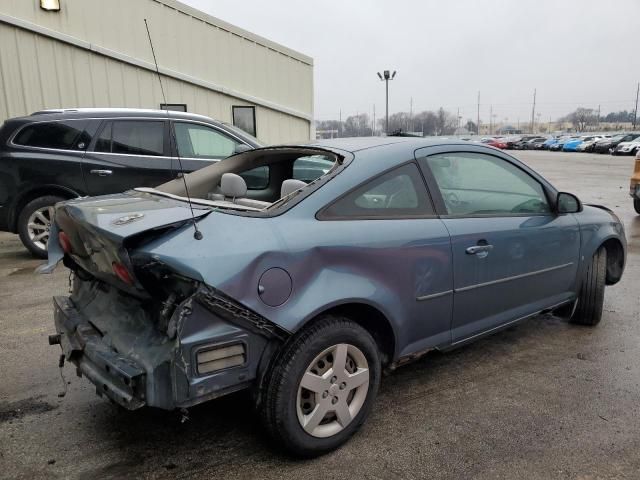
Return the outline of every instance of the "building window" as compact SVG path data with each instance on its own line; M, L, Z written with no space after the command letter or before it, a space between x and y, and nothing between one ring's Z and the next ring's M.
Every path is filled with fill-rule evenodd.
M43 10L52 11L60 11L60 0L40 0L40 6Z
M255 137L256 135L256 128L255 107L251 106L232 106L233 121L233 125L241 129L246 132Z
M185 104L160 104L160 109L162 110L166 110L183 112L187 112L187 105Z

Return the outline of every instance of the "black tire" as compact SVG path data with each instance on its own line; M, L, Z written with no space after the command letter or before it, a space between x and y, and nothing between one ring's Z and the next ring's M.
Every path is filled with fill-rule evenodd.
M19 215L17 227L19 236L24 246L31 252L34 257L45 259L47 258L47 252L46 248L43 248L31 239L29 233L28 221L32 214L38 210L49 207L53 207L57 202L64 201L64 198L52 195L46 195L35 199L26 204Z
M600 322L603 310L606 273L606 251L602 246L592 258L589 264L582 280L577 302L577 307L571 321L574 323L583 325L594 326Z
M381 366L377 344L368 332L350 319L340 316L328 315L323 317L298 333L289 342L276 360L266 379L259 412L266 429L273 439L290 454L301 457L315 457L333 450L347 441L361 426L369 414L378 390L381 373ZM310 365L319 354L329 347L344 343L357 347L365 357L369 367L369 382L364 402L355 416L340 432L328 437L320 438L307 433L300 423L297 412L298 392L302 378Z
M640 199L634 199L633 202L634 208L636 212L636 213L640 214Z

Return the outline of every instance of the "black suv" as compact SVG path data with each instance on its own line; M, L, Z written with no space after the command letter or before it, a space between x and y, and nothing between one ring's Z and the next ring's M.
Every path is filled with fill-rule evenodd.
M0 230L19 234L24 245L36 256L45 258L53 205L57 202L81 196L93 196L120 192L137 187L153 187L175 178L182 169L186 172L193 171L236 153L261 146L255 138L233 126L199 115L172 111L124 109L74 109L41 111L28 116L7 120L0 129ZM247 182L262 182L259 171Z

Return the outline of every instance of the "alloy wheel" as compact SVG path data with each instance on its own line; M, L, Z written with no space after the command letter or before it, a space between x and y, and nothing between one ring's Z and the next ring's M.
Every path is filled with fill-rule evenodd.
M27 224L27 230L29 238L34 245L42 250L46 250L54 214L54 206L48 206L37 209L29 216Z
M341 343L327 348L314 358L305 371L300 381L298 389L296 406L298 419L303 429L309 434L315 437L324 438L335 435L347 427L360 411L365 402L368 393L370 372L367 360L361 350L350 344Z

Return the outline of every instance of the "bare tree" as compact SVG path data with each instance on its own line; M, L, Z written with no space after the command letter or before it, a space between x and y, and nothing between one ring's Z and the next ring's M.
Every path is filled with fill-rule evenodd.
M580 107L566 116L565 116L563 120L571 122L575 128L577 132L585 131L587 127L597 124L597 115L593 109Z

